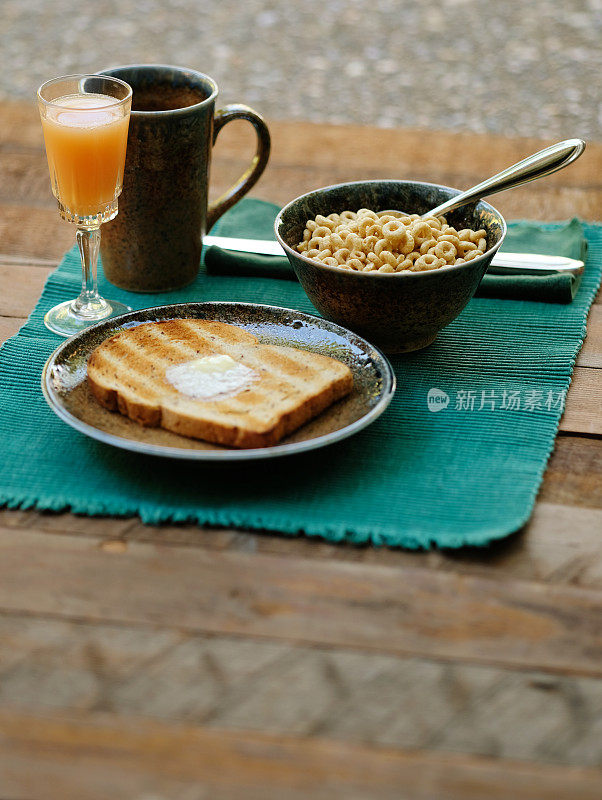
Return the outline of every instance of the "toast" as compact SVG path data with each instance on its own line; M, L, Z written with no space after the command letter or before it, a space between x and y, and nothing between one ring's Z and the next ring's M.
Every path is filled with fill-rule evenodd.
M106 340L94 350L88 361L88 383L94 397L106 408L116 411L145 426L159 426L178 434L236 448L255 448L273 445L352 390L353 380L350 368L333 358L291 347L261 344L256 336L236 326L216 321L193 319L178 319L144 324L123 331Z

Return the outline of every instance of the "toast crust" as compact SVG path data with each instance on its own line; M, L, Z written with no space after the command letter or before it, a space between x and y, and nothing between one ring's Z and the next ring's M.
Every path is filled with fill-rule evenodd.
M353 387L352 372L346 365L332 358L308 351L277 345L264 345L252 334L236 326L216 321L191 319L147 323L122 331L104 342L92 354L88 362L88 381L92 394L100 404L112 411L116 411L144 426L164 428L178 434L236 448L256 448L273 445L350 392ZM166 368L214 354L225 354L254 370L257 380L233 394L214 399L195 399L178 391L165 377Z

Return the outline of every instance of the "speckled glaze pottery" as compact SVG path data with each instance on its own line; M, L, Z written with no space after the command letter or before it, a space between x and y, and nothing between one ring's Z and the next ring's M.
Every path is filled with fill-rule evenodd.
M355 434L377 419L387 408L395 391L395 375L386 358L372 345L353 333L316 316L285 308L257 304L221 301L169 305L135 311L91 326L60 345L48 359L42 374L42 389L47 402L60 419L82 433L104 443L135 452L167 457L217 463L248 461L297 454L326 446ZM171 319L209 319L235 325L254 334L262 344L295 347L335 358L348 365L353 374L353 391L275 445L255 449L237 450L190 438L159 428L147 428L124 416L101 406L92 395L87 382L87 362L94 349L111 336L140 324Z
M393 273L371 273L354 272L323 265L296 252L293 248L302 240L306 222L319 214L325 215L363 208L378 211L392 209L422 214L459 193L457 189L429 183L387 180L375 180L334 185L308 193L294 200L282 209L275 222L276 235L309 299L323 316L353 330L389 353L408 352L426 347L434 340L438 332L456 318L473 295L506 233L506 225L501 213L484 201L460 208L445 217L456 228L484 228L487 232L487 251L481 256L463 264L423 272Z
M104 272L110 283L125 289L138 292L168 291L188 284L196 277L199 266L203 236L221 215L244 195L256 182L267 164L270 148L270 136L265 123L259 115L247 106L229 105L215 112L218 87L212 78L193 70L163 65L152 64L123 66L102 70L102 74L121 78L133 88L133 95L123 187L117 217L102 228L101 253ZM252 123L257 135L257 150L249 170L214 204L208 206L208 185L212 147L221 128L232 119L245 119Z

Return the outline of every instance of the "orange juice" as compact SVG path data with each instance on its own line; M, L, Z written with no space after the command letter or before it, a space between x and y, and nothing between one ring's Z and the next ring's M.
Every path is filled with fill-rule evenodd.
M114 98L99 94L72 94L53 100L42 117L42 124L53 192L62 205L75 215L86 216L99 213L121 193L126 150L129 117L124 111L123 104L116 103Z

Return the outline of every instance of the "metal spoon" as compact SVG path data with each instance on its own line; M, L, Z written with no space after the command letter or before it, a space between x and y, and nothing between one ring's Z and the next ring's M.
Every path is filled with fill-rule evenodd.
M456 196L422 215L422 218L441 215L471 202L476 202L484 197L548 175L567 166L576 160L585 150L585 142L580 139L570 139L555 144L536 153ZM583 262L568 258L527 254L498 253L494 257L489 271L503 273L539 274L570 273L576 276L583 272ZM271 255L283 255L283 250L276 241L265 241L238 239L214 236L205 236L203 241L206 246L216 245L224 249ZM394 209L395 214L405 213Z
M526 158L445 202L428 212L422 215L422 218L442 215L468 203L477 201L492 194L521 185L553 173L567 166L576 160L583 152L585 148L585 142L580 139L570 139L555 144L536 153Z

